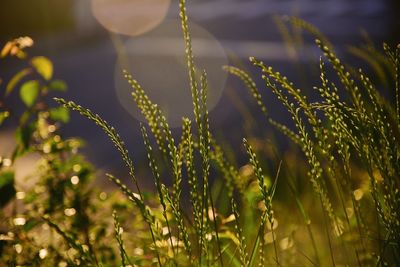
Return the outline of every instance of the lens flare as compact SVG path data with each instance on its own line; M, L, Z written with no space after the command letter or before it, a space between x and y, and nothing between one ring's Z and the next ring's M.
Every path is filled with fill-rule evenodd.
M115 87L118 98L123 107L133 116L137 119L144 121L131 96L132 90L122 73L122 69L127 69L143 88L154 103L158 104L166 116L171 127L177 127L181 125L183 117L193 118L193 112L191 92L188 78L184 44L182 38L180 20L167 20L154 30L144 35L129 39L125 43L116 46L119 58L115 68ZM197 68L198 80L200 80L201 72L206 69L208 81L208 109L215 107L221 96L228 74L222 70L222 66L227 64L228 60L224 49L214 36L198 25L190 24L194 55Z
M160 24L164 20L172 0L91 0L93 15L102 26L111 32L121 34L132 36L136 36L151 30Z

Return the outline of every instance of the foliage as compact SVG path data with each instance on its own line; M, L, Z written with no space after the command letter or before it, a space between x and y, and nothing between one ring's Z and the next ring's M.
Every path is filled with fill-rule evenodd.
M287 18L293 26L310 31L326 60L321 59L319 64L320 80L315 88L316 100L311 102L305 92L260 60L250 58L251 63L259 69L266 87L274 93L290 114L294 125L284 125L273 119L256 84L248 73L231 65L223 68L242 80L272 126L292 140L303 154L299 157L296 150L280 156L276 146L251 136L243 140L243 150L247 152L250 163L238 168L210 131L207 103L208 88L206 71L197 69L192 51L190 30L184 0L180 0L180 14L189 80L193 103L194 123L183 117L180 138L172 131L165 116L157 104L153 103L139 83L125 70L124 75L132 88L132 98L146 119L148 125L141 125L141 132L146 150L149 168L154 179L156 198L141 190L132 160L127 148L115 129L98 115L72 101L54 98L62 106L50 108L45 104L46 96L53 91L65 91L66 85L62 81L52 80L53 68L51 61L44 57L28 58L18 38L7 44L1 55L23 55L29 66L16 74L6 86L5 96L10 95L20 82L20 97L27 109L20 117L16 135L17 145L10 159L1 159L0 189L4 230L0 242L0 258L9 265L116 266L158 266L256 266L341 265L378 266L399 264L400 225L399 221L400 199L398 175L400 171L400 104L399 94L400 46L393 49L386 45L381 56L390 68L394 82L384 80L388 86L393 86L394 103L385 99L372 81L362 70L356 71L340 62L328 40L314 27L296 18ZM74 110L98 125L108 136L118 151L135 186L135 192L110 173L106 175L120 190L110 196L89 186L94 169L77 152L82 143L76 139L61 139L59 127L68 121L68 110ZM35 175L36 185L25 193L20 190L14 180L13 162L29 153L39 154L40 162ZM183 205L184 186L189 186L190 208ZM1 123L5 123L12 113L9 109L2 111ZM327 62L337 77L328 77ZM168 177L173 186L167 187ZM23 208L17 203L23 199ZM113 245L108 239L114 237Z
M65 82L53 78L53 66L50 59L41 56L31 58L24 49L26 45L18 44L22 41L32 43L31 38L25 37L9 42L3 50L2 56L20 60L25 67L14 75L4 87L1 103L1 116L0 127L14 127L16 121L15 138L16 144L7 157L0 157L0 229L0 261L8 266L68 266L74 266L81 262L87 265L98 265L98 261L112 265L116 264L117 250L106 241L113 232L108 219L112 209L119 210L130 210L132 207L116 193L109 194L98 189L92 189L90 185L93 180L93 168L78 152L83 143L80 139L61 137L62 124L69 122L69 111L65 107L49 107L49 94L67 90ZM6 105L18 87L20 100L26 107L21 111ZM25 162L30 159L36 162L27 177L21 177L20 172L29 166L16 167L19 161ZM11 45L18 45L17 51Z
M296 132L290 131L287 126L277 125L269 115L254 82L245 72L234 67L225 67L226 70L242 79L271 124L298 144L306 157L310 168L308 175L317 198L321 204L326 218L330 221L331 227L327 227L327 237L329 241L332 265L338 262L337 251L352 248L354 255L347 255L349 264L369 265L374 262L378 265L393 264L398 261L399 232L398 228L400 201L398 190L399 186L398 176L400 151L399 144L399 85L398 76L394 76L394 103L389 102L381 96L377 88L362 70L350 73L335 55L331 46L318 31L309 30L317 38L316 43L336 74L343 92L333 79L328 79L324 59L320 59L320 85L314 88L320 98L315 102L309 102L304 93L285 77L255 58L250 58L251 63L260 68L265 85L275 94L289 112L295 124ZM385 53L379 56L389 63L393 72L398 73L399 67L400 45L393 49L384 43ZM302 27L307 24L298 19L293 20ZM330 232L339 239L331 241ZM333 242L340 242L337 249L333 247ZM361 184L365 188L358 188ZM375 214L370 214L372 209ZM356 173L362 170L362 174Z

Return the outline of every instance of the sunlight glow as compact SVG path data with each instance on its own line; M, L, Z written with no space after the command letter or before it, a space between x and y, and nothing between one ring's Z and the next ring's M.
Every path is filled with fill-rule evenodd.
M15 251L19 254L22 252L23 248L21 244L15 244L14 247Z
M181 125L183 116L193 119L192 100L187 71L184 43L181 38L181 26L179 20L165 20L159 27L143 35L123 41L115 38L114 42L118 55L118 61L115 67L115 88L118 99L123 107L138 120L144 121L143 117L132 103L131 89L123 75L122 69L126 69L140 84L153 102L157 103L166 116L171 127L177 127ZM191 33L193 44L193 52L196 57L197 75L199 83L202 70L206 70L209 88L207 97L208 110L211 111L217 104L222 94L228 74L220 67L228 64L227 56L223 47L215 37L201 26L191 23Z
M71 182L73 185L77 185L79 182L79 177L77 176L72 176L71 178Z
M74 215L76 214L76 210L73 208L68 208L64 210L64 214L69 217Z
M25 192L21 191L20 191L16 193L16 198L19 200L21 200L25 198L26 194Z
M43 259L47 256L48 252L47 249L41 249L39 252L39 256L42 260Z
M92 11L94 16L101 25L108 30L114 33L122 34L132 36L136 36L142 34L151 30L160 24L164 19L168 11L171 0L92 0Z
M27 220L23 217L16 217L15 219L14 217L13 223L14 221L14 225L19 226L25 225L26 221Z
M77 164L74 164L73 167L73 171L75 172L79 172L81 169L81 165Z

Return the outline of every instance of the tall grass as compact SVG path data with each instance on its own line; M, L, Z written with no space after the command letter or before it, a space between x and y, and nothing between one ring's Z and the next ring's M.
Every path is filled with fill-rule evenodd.
M332 264L335 264L335 252L332 247L330 233L335 233L345 250L347 241L341 236L352 233L352 241L356 260L359 265L371 264L368 258L372 257L378 266L384 264L384 258L398 263L399 217L399 160L400 152L399 148L398 97L399 86L398 75L394 80L394 101L389 102L380 95L379 91L361 69L351 74L336 56L328 41L317 39L316 44L336 74L340 85L327 78L325 62L321 57L320 64L320 84L314 88L320 100L310 103L304 93L286 78L261 61L254 58L249 58L253 65L259 68L266 87L273 92L289 112L297 130L292 132L288 127L276 123L270 116L259 92L249 75L242 70L226 66L227 71L241 78L272 125L300 146L310 166L309 175L312 186L331 225L326 231L330 246ZM363 209L364 204L356 194L361 192L355 186L356 176L352 169L362 168L369 177L369 194L374 207ZM385 55L395 73L399 73L399 47L392 49L384 44ZM307 29L318 38L321 34L306 23L298 19L292 21ZM350 217L346 204L350 201L354 216ZM376 213L376 219L372 223L364 221L371 218L371 212Z
M306 227L314 254L304 253L297 247L309 264L325 266L338 264L355 265L370 265L399 264L400 223L399 219L400 201L399 184L400 162L400 105L399 95L400 47L393 49L385 46L385 53L395 73L395 101L387 101L362 70L351 74L333 52L331 44L314 28L301 20L292 19L293 23L309 29L317 38L316 43L325 58L320 61L320 82L314 89L319 98L318 102L310 102L301 89L260 60L250 58L251 63L258 68L266 89L270 89L286 108L294 123L294 127L284 125L273 119L273 112L268 111L260 90L249 74L237 67L225 66L225 70L242 79L271 125L275 127L300 147L308 166L308 188L314 192L312 199L317 205L305 207L304 200L291 180L287 181L293 195L293 202L305 219L297 227ZM285 251L294 238L283 238L285 228L277 226L276 212L272 204L276 188L284 184L280 171L285 164L279 163L275 179L271 184L250 142L243 139L257 187L243 183L241 174L228 159L210 131L207 103L208 86L206 71L198 73L193 55L185 1L180 0L180 13L189 81L193 104L194 124L187 118L183 118L181 139L175 140L166 118L160 108L147 96L146 92L132 76L125 71L125 76L132 88L132 98L146 119L147 126L142 125L141 129L149 165L154 178L155 188L162 211L162 218L156 218L139 186L130 154L115 129L95 113L72 102L57 98L57 102L70 109L75 110L100 126L109 137L119 152L135 185L136 194L111 174L107 175L138 208L151 233L154 261L161 266L189 265L200 266L262 266L270 264L279 266L296 265L295 255L288 256ZM225 189L231 201L232 216L219 213L218 206L213 197L211 175L211 166L216 167L225 179ZM125 247L117 214L114 213L115 236L119 246L122 266L128 266L131 252ZM245 232L249 212L244 209L252 194L262 203L261 209L252 212L255 228ZM182 207L182 183L188 183L191 208L187 211ZM160 166L165 166L173 182L172 187L167 187L160 171ZM82 253L82 257L95 265L100 265L66 236L68 242ZM340 84L327 77L327 62L336 74ZM361 190L356 180L368 176L369 186ZM322 223L313 226L308 213L317 213ZM315 245L317 237L324 245ZM152 145L152 139L156 140L156 149ZM162 230L166 226L167 234L163 235ZM286 212L282 207L278 207L279 212ZM316 238L312 232L319 232Z

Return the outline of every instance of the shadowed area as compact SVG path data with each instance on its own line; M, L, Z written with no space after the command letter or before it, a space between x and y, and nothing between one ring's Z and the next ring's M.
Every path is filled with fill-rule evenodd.
M32 37L36 43L30 54L45 54L53 60L57 77L64 79L70 88L65 98L74 100L100 114L118 129L133 153L133 157L138 163L144 154L138 128L139 123L133 100L131 103L127 85L118 74L122 57L129 62L133 77L138 79L156 102L165 107L166 113L175 114L171 121L174 126L179 124L181 115L191 116L190 92L182 58L184 52L179 25L167 32L168 24L164 19L178 19L177 1L158 0L148 1L108 1L104 0L82 1L56 1L40 0L36 1L4 0L0 4L0 40L4 42L12 37L28 35ZM241 62L248 67L248 55L262 59L282 72L289 73L289 78L311 88L307 81L307 75L298 75L299 68L306 74L310 65L318 59L319 53L311 38L306 38L295 56L290 52L275 21L277 15L296 15L315 25L335 44L339 55L346 56L346 45L364 42L359 30L364 29L378 45L383 40L390 41L397 38L398 24L396 4L389 1L359 0L355 1L330 1L300 0L296 1L258 0L247 1L233 0L188 1L188 13L193 24L193 31L198 27L207 35L194 33L194 52L200 66L208 71L211 82L210 103L212 128L222 136L227 136L235 144L239 143L243 134L240 126L249 123L239 112L241 106L247 106L248 111L257 117L256 106L244 90L237 90L236 80L230 79L225 83L225 73L219 70L221 63L226 64L226 55L233 62ZM63 131L69 136L79 135L88 141L85 151L100 168L118 170L121 165L111 145L97 128L76 114L72 114L72 120ZM279 104L272 101L270 109L277 118L286 116ZM10 76L18 66L5 67L5 63L1 63L0 68L6 78ZM124 46L127 54L121 56L121 50L116 47L116 39ZM292 59L297 59L297 64L287 64ZM162 90L168 94L159 94L156 90ZM149 15L142 10L152 10ZM13 105L17 105L17 99L13 99Z

